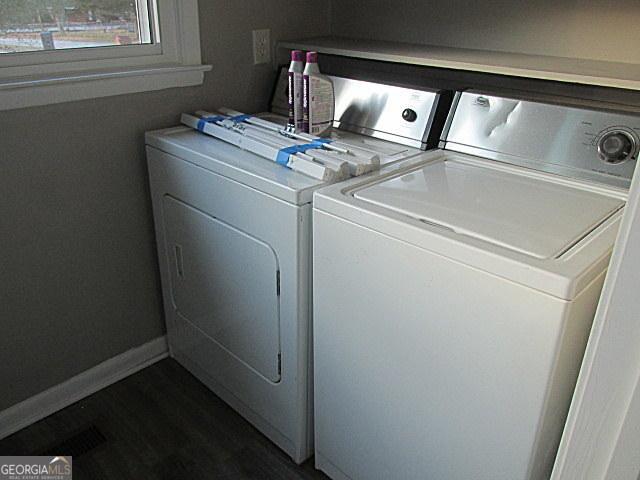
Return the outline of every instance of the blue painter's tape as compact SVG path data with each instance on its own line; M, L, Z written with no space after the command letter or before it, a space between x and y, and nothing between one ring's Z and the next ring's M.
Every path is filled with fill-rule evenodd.
M208 117L203 117L199 119L197 126L197 130L201 132L203 132L204 128L207 123L214 123L225 119L228 117L222 116L210 116Z
M253 117L252 116L252 115L245 114L241 114L241 115L232 116L228 118L228 119L237 123L243 122Z
M324 144L328 144L333 142L333 140L326 138L317 138L313 140L312 143L320 144L320 145Z
M297 145L292 146L284 148L278 151L276 158L276 163L281 164L279 165L287 166L289 160L289 156L298 152Z
M311 143L298 145L294 145L289 147L286 147L278 151L276 158L276 163L286 166L289 160L290 154L303 153L311 149L317 149L322 148L323 144L330 142L330 140L324 141L326 139L314 139Z

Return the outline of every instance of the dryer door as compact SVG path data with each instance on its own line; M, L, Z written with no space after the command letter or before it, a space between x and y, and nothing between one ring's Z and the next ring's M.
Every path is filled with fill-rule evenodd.
M268 244L170 196L165 196L163 202L164 221L171 281L172 301L177 312L235 357L273 383L279 381L280 332L278 279L279 269L276 254Z

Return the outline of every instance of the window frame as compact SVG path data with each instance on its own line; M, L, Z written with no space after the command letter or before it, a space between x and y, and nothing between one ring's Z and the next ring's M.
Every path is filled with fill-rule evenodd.
M210 66L201 64L200 43L197 0L154 0L149 2L150 36L154 39L160 38L160 43L137 45L95 47L41 52L43 51L0 54L0 110L16 108L149 90L202 84L204 71L210 70ZM137 0L140 8L146 8L147 1ZM150 81L139 77L156 76ZM124 82L123 77L131 77L131 81ZM70 84L80 88L69 88Z

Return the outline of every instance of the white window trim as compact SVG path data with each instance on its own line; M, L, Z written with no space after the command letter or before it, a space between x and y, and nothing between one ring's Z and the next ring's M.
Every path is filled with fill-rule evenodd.
M169 88L198 85L203 82L204 72L210 70L211 66L201 64L200 42L197 0L157 0L158 11L149 12L153 20L149 34L156 39L159 31L161 35L161 44L64 50L49 52L34 52L23 54L1 54L0 59L0 110L6 110L78 100Z

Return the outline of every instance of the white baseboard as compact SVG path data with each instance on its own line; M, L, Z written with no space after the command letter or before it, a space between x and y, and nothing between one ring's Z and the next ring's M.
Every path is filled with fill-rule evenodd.
M60 410L168 356L166 336L161 336L141 346L129 350L73 377L66 381L8 408L0 412L0 439L8 436L15 432Z

